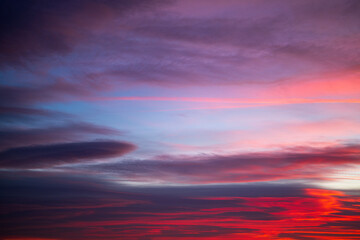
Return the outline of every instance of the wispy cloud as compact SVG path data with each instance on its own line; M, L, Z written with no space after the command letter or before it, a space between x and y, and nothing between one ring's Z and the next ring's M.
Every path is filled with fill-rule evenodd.
M128 143L112 141L95 141L93 142L84 142L66 143L49 145L29 146L25 147L11 148L4 151L0 152L0 166L3 168L38 168L56 166L54 165L68 164L94 160L100 160L104 158L109 158L118 157L127 153L135 149L134 145Z
M153 101L176 102L183 102L206 103L236 104L242 104L240 105L211 106L203 107L181 108L177 109L177 107L171 110L190 110L213 109L229 109L240 108L261 107L282 105L301 104L324 104L337 103L348 104L346 103L358 104L360 103L360 99L297 99L299 98L293 99L241 99L237 98L233 99L227 98L201 98L179 97L105 97L101 98L97 98L96 100L109 101Z
M309 180L318 179L326 179L330 173L337 171L336 168L349 166L358 163L360 150L358 145L339 146L316 149L306 147L302 148L300 147L292 149L273 152L263 152L243 154L225 155L191 156L162 156L157 159L133 160L125 160L113 163L107 163L89 166L81 166L82 169L87 169L93 172L101 173L104 172L113 175L114 179L121 181L146 183L147 182L168 184L172 183L189 184L214 183L232 183L262 181L267 181L297 179Z

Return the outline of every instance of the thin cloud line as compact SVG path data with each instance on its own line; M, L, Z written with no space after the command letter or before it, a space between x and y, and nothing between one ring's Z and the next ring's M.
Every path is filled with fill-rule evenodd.
M227 109L242 108L263 107L279 105L304 104L329 104L333 103L350 104L360 104L360 99L318 99L296 98L272 99L253 99L231 98L212 98L190 97L154 97L152 96L148 97L132 96L130 97L105 97L93 99L93 100L108 101L151 101L174 102L186 102L207 103L214 104L218 103L233 104L243 104L241 105L212 106L200 107L185 108L171 109L164 109L159 111L196 110Z
M296 98L272 99L259 99L261 100L253 99L231 98L212 98L190 97L144 97L135 96L131 97L106 97L96 98L96 100L111 101L168 101L191 102L195 102L218 103L230 103L253 104L274 104L272 103L281 104L290 104L313 103L360 103L360 99L318 99Z

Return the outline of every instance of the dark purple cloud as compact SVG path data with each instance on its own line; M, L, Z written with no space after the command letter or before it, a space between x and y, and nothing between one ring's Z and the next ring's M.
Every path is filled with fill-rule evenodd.
M43 128L14 128L0 129L0 149L12 148L15 147L24 146L53 143L80 140L89 137L96 136L117 135L121 133L120 131L92 124L78 122L80 123L70 123L65 125L55 126Z
M0 51L0 66L15 64L23 64L30 60L53 54L65 54L71 52L74 46L86 40L93 30L100 28L105 24L112 21L114 16L118 17L124 15L153 8L161 1L127 0L92 0L88 1L84 0L65 1L57 0L53 1L35 0L3 0L0 6L1 38Z
M4 1L4 10L6 22L3 41L12 42L4 45L3 64L12 64L16 62L27 62L33 58L71 52L75 55L56 64L65 65L82 73L71 78L88 83L89 78L119 86L124 82L128 84L183 85L183 84L238 83L277 81L300 75L312 74L326 71L330 66L333 71L352 68L359 65L358 36L359 4L356 0L304 1L257 1L256 7L251 1L246 1L233 9L229 7L227 15L218 14L206 16L188 16L167 11L166 8L177 1L102 1L98 0L54 1L39 1ZM278 65L286 65L288 68L279 70ZM136 14L140 12L153 14ZM80 45L82 50L74 47Z
M93 91L95 86L92 84L87 86L83 86L79 83L75 83L64 79L50 79L54 81L49 81L49 83L29 86L12 86L0 85L0 101L1 105L5 105L8 107L15 106L27 106L45 102L45 103L69 99L69 97L83 97L89 95Z
M135 149L135 145L123 142L109 141L96 141L94 142L85 142L65 143L49 145L45 145L11 148L4 151L0 152L0 166L3 168L36 168L49 167L62 164L76 163L107 158L119 157Z
M33 107L15 106L8 106L10 107L2 106L0 104L0 124L2 125L6 124L4 125L23 123L32 123L38 120L44 120L44 119L48 120L66 118L70 117L72 115L68 114L50 110L31 108Z

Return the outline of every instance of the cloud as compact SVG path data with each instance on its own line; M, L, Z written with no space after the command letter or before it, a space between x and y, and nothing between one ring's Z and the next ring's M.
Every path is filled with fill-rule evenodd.
M47 77L52 80L44 84L36 82L32 84L21 85L17 86L5 85L0 84L0 116L1 118L0 123L3 124L24 123L26 120L33 123L40 119L44 119L49 120L54 119L61 120L59 119L67 120L70 114L47 109L39 108L39 104L50 104L56 102L64 102L74 100L84 99L95 94L95 92L105 88L104 86L100 86L98 83L89 81L85 84L85 82L77 82L51 76Z
M287 179L304 179L325 178L330 173L336 171L335 168L340 166L345 167L359 162L360 146L355 144L315 149L306 147L302 148L300 147L276 152L265 152L242 154L223 156L219 155L187 156L180 157L166 156L159 157L158 159L138 160L125 160L120 162L99 164L95 166L82 166L81 168L100 173L102 172L113 174L114 178L125 181L136 182L151 182L192 184L197 183L231 183L244 182L263 181Z
M39 0L24 1L18 0L11 1L7 0L1 2L1 30L0 66L26 64L28 60L34 60L40 57L56 54L62 55L71 52L75 46L83 41L94 31L111 22L114 18L138 11L143 11L156 6L161 1L125 0L116 1L110 0L98 0L86 1L82 0L68 1L55 0L50 2Z
M37 62L33 59L55 55L63 61L45 60L46 64L53 64L65 66L74 70L77 74L82 73L81 82L93 78L119 86L124 82L130 85L141 84L169 86L216 84L266 83L289 79L299 75L307 75L331 70L348 69L359 64L357 40L358 4L354 1L320 1L314 3L307 1L257 1L258 6L246 1L238 4L200 2L200 10L206 12L207 8L221 8L222 10L194 16L188 16L187 12L170 11L168 7L182 5L181 1L121 1L79 0L68 2L58 1L46 2L33 0L23 3L16 1L3 1L5 12L2 22L6 22L3 40L3 64L12 65L19 63ZM70 52L75 54L69 57L63 55Z
M57 119L71 116L68 114L62 113L55 111L50 110L38 109L30 107L16 106L8 106L10 107L2 106L0 104L0 119L1 117L0 124L3 125L12 124L16 123L20 123L35 122L36 120L43 119L51 120L53 118Z
M44 128L14 128L0 129L0 149L4 149L16 147L20 146L24 146L53 143L69 141L74 141L85 138L91 136L112 135L116 135L120 134L120 131L113 129L92 124L86 123L76 122L78 123L69 123L65 125L61 125Z
M259 107L279 105L298 104L305 104L328 103L360 103L360 99L304 99L299 98L267 99L250 99L228 98L207 98L175 97L141 97L136 96L132 97L109 97L97 98L97 100L112 101L154 101L177 102L183 102L206 103L239 104L241 105L230 105L224 106L224 108L229 107L227 108L255 107Z
M319 1L315 3L308 1L296 1L292 2L280 1L257 1L256 7L250 2L245 2L234 6L226 2L218 7L223 9L199 16L188 17L186 13L173 14L169 13L159 16L142 18L127 22L128 29L127 42L117 35L112 36L111 41L113 45L120 42L117 46L118 51L125 55L129 61L125 62L120 59L114 64L105 66L102 71L94 72L95 76L116 81L126 81L157 85L191 85L216 84L266 83L292 79L300 75L304 76L332 71L352 68L360 63L358 47L358 19L359 5L354 1ZM203 8L198 10L205 11L212 3L202 2ZM280 68L286 64L287 68Z
M67 143L48 145L43 145L23 147L13 148L0 152L0 166L3 168L40 168L49 167L57 165L82 162L107 158L119 157L135 149L135 145L123 142L109 141L96 141L94 142L83 142Z
M17 174L2 172L0 176L1 198L3 206L0 221L4 229L0 234L2 238L18 238L95 239L117 239L122 238L131 239L180 238L189 237L201 239L218 238L235 238L244 237L251 239L265 234L267 238L292 237L299 238L315 235L321 237L344 232L354 237L357 233L351 226L357 222L352 213L360 211L356 205L350 206L349 203L356 202L358 198L341 192L321 189L308 189L308 186L300 184L272 184L268 183L201 186L164 186L160 187L126 186L111 183L93 176L38 172L17 172ZM328 229L331 225L338 227L334 230ZM348 214L345 209L353 212Z
M93 84L89 86L83 86L79 83L69 81L59 78L57 78L49 83L45 84L34 84L31 86L14 86L0 85L0 100L2 104L9 107L14 106L29 106L39 103L45 103L68 99L75 96L79 97L80 96L84 97L90 94L95 86Z

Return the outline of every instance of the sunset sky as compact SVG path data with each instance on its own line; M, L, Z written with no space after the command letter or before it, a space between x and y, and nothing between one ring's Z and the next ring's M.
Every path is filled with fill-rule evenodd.
M229 239L260 240L360 240L360 0L0 0L0 7L0 220L0 240L171 240L175 239L206 240Z

